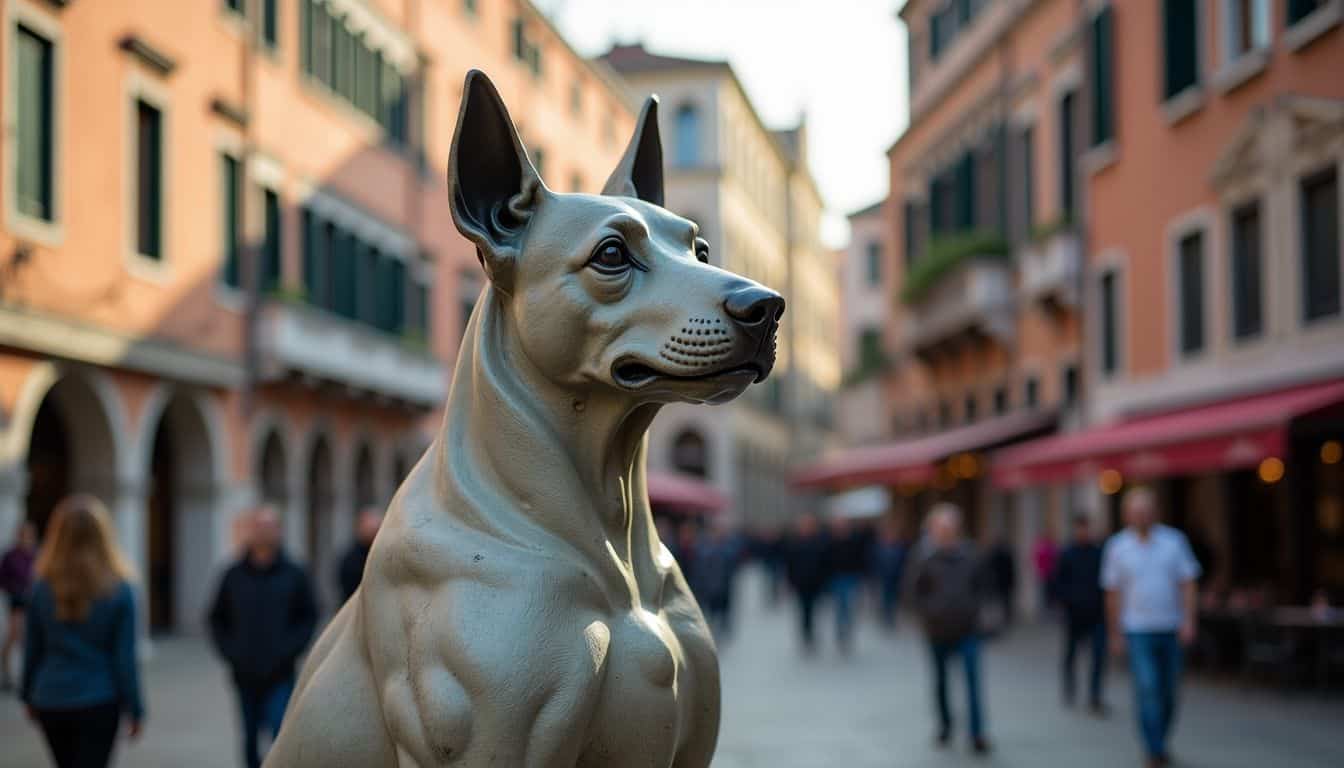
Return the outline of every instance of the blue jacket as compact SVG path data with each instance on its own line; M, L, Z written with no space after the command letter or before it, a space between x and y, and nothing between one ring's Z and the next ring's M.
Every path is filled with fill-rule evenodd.
M28 608L24 667L21 696L25 703L39 710L79 709L116 702L135 720L143 719L144 711L136 654L136 620L134 594L129 584L123 582L107 595L92 602L85 620L72 622L56 619L54 594L44 579L34 583Z

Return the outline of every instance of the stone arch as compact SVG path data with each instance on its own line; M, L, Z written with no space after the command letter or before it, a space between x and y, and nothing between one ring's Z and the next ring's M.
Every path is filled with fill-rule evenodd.
M351 454L352 495L354 512L357 514L365 508L372 506L381 506L384 501L384 496L378 476L374 445L372 439L366 435L361 435L355 440Z
M671 447L671 464L677 471L700 478L708 478L712 464L709 440L695 425L689 425L680 429L673 437Z
M310 431L300 458L302 482L302 536L296 544L301 544L301 555L306 561L319 598L330 597L330 575L337 557L337 535L342 517L336 477L338 464L338 445L334 435L324 424L318 424ZM322 603L330 604L323 598Z

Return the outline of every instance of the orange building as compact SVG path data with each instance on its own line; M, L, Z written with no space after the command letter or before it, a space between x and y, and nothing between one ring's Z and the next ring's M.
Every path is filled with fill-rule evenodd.
M613 166L633 125L632 105L607 70L578 56L526 0L212 0L121 3L14 0L5 4L0 50L5 133L0 166L0 540L24 517L44 524L54 501L71 490L91 490L110 504L122 541L142 570L148 623L155 629L196 629L218 564L233 552L233 523L239 510L264 498L281 508L291 552L311 565L328 608L333 607L333 566L359 506L384 503L432 435L466 314L481 287L475 255L448 215L444 173L465 70L484 68L499 86L544 177L556 190L597 189Z

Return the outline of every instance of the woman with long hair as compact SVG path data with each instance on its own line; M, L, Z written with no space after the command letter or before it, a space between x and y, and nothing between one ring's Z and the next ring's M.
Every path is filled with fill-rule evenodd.
M80 494L66 498L56 506L35 567L37 577L29 601L22 694L29 716L42 727L57 768L103 768L108 765L122 716L129 718L129 737L138 738L144 714L136 655L136 614L132 587L132 569L117 545L106 507L92 495Z

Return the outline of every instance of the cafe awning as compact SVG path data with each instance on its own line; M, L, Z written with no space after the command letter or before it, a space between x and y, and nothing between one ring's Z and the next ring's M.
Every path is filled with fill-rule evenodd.
M791 477L795 487L841 489L864 485L898 485L931 483L937 478L939 463L954 455L991 449L1011 441L1038 435L1054 428L1057 416L1053 411L1022 411L922 437L862 447L840 452L815 463L797 468Z
M682 474L650 471L647 475L647 488L651 504L691 512L718 512L728 507L730 501L724 494L698 478Z
M1268 458L1282 458L1286 451L1288 425L1293 419L1344 403L1344 381L1334 381L1248 396L1132 419L1069 434L1047 437L1001 450L992 458L991 475L996 486L1010 488L1090 479L1105 470L1115 470L1123 480L1141 480L1164 476L1255 467Z

